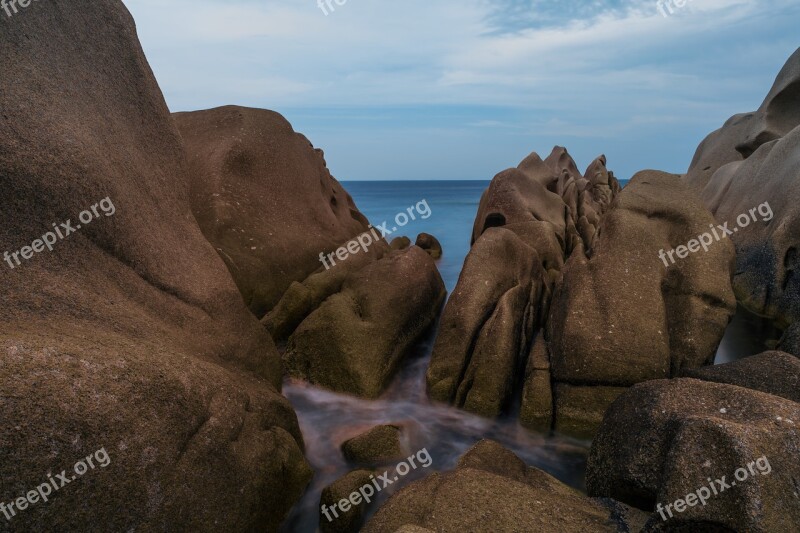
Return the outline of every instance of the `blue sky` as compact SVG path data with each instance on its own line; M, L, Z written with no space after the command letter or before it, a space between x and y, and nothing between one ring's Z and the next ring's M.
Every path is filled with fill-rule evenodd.
M234 104L271 109L281 113L325 153L331 172L341 180L488 179L535 151L546 157L554 145L566 145L583 170L595 156L605 152L617 177L626 179L640 169L653 168L674 172L685 172L698 143L732 114L757 109L783 63L800 44L797 27L800 17L798 0L691 0L666 18L658 11L657 0L574 1L558 0L348 0L326 16L314 0L124 0L136 20L142 45L172 111L185 111Z

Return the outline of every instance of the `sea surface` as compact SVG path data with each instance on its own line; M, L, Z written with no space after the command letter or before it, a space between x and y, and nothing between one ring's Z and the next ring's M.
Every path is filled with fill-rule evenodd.
M425 390L425 373L430 356L435 332L418 344L387 392L378 400L370 401L331 392L296 381L286 380L284 393L295 408L305 440L307 457L316 475L301 501L296 505L282 528L283 532L316 532L319 524L319 502L322 489L352 470L342 456L339 448L342 442L378 424L399 423L406 428L407 446L412 453L425 448L433 459L430 467L412 471L381 492L369 515L390 495L410 482L433 472L451 470L460 456L482 438L494 439L513 451L528 464L539 467L574 488L585 490L583 479L587 454L590 443L556 435L544 435L524 429L512 418L489 420L428 400ZM413 241L421 231L434 235L442 244L443 256L437 264L449 294L454 289L464 260L469 250L473 222L481 196L489 181L375 181L371 182L342 182L361 212L375 225L387 222L389 228L396 227L395 216L424 201L430 210L430 216L410 221L388 239L405 234ZM762 347L752 342L753 333L760 326L755 318L737 315L718 353L717 362L725 362L762 352Z

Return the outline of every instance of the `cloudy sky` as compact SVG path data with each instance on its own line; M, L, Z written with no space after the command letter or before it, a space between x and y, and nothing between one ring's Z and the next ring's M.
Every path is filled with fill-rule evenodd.
M349 0L325 14L315 0L123 0L135 18L141 42L172 111L185 111L234 104L272 109L281 113L317 146L325 150L330 170L341 180L488 179L535 150L545 157L554 145L566 145L582 169L603 152L619 178L627 178L645 167L683 173L699 141L733 114L757 108L786 59L800 45L797 28L800 12L798 0L690 0L665 18L655 0Z

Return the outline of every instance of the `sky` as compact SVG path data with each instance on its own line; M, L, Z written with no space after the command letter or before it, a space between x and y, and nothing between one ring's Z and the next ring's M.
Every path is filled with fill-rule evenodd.
M799 45L800 4L795 0L576 0L340 0L327 4L321 0L123 0L134 17L144 50L171 111L189 111L231 104L276 110L325 153L329 168L339 180L419 180L488 179L519 162L533 150L545 158L555 145L566 146L582 170L599 154L607 155L609 168L622 180L645 168L684 173L700 141L733 114L757 109L782 66Z

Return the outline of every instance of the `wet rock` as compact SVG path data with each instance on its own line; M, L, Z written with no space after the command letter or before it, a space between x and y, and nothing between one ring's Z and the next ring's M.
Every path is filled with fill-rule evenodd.
M406 249L411 246L411 242L409 238L405 236L401 236L396 238L391 241L390 246L391 250L402 250Z
M427 233L421 233L417 236L415 244L426 251L434 259L440 259L443 253L442 246L436 237Z
M606 503L589 499L540 470L527 466L511 452L490 441L481 441L463 456L455 470L431 475L406 487L390 498L362 530L366 533L394 532L406 527L426 528L435 531L484 531L488 527L493 531L503 532L522 531L527 532L550 531L627 531L626 517L634 517L639 524L642 513L621 504L625 512L611 512Z
M366 218L359 212L350 196L330 174L321 150L317 150L280 115L272 111L234 106L227 106L209 110L173 114L184 140L189 165L192 210L204 234L224 260L250 309L260 318L275 306L292 283L302 281L322 267L319 255L334 252L343 244L368 230Z
M320 502L320 529L322 533L356 533L361 526L368 503L359 492L360 487L371 484L372 471L366 470L355 470L340 478L322 491ZM354 493L359 494L351 499Z
M735 385L785 398L800 403L800 359L787 353L776 351L770 351L726 364L706 367L701 369L685 370L682 376L702 380Z
M408 453L407 447L403 443L403 432L401 426L391 425L383 425L375 427L364 433L346 441L342 445L342 451L345 457L349 462L362 465L377 466L396 462L405 458Z
M644 509L655 510L648 523L650 530L671 530L673 525L694 529L711 525L735 531L790 531L800 519L796 482L800 477L800 467L796 459L800 443L800 404L786 399L733 385L680 378L671 380L657 380L637 385L622 395L609 409L592 445L587 470L587 487L591 496L610 497ZM666 506L697 490L724 476L730 486L716 494L710 492L705 505L696 504L665 510Z
M402 251L395 251L345 277L340 291L329 297L304 320L289 338L284 357L286 368L291 375L336 391L350 393L373 399L381 394L411 346L426 333L435 320L445 296L444 285L432 259L420 248L412 247Z
M76 462L103 449L111 462L94 468L53 497L16 513L10 527L20 531L201 531L213 524L222 531L276 530L311 478L296 417L288 401L278 393L283 374L274 344L243 303L230 274L191 216L189 182L181 139L137 39L134 22L121 2L65 2L34 2L22 15L0 20L0 109L0 241L16 248L31 243L55 224L69 220L76 231L15 268L0 267L0 417L4 424L0 456L4 468L0 488L3 499L28 493L43 481L44 474L71 470ZM78 214L92 206L104 208L89 222L78 223Z

